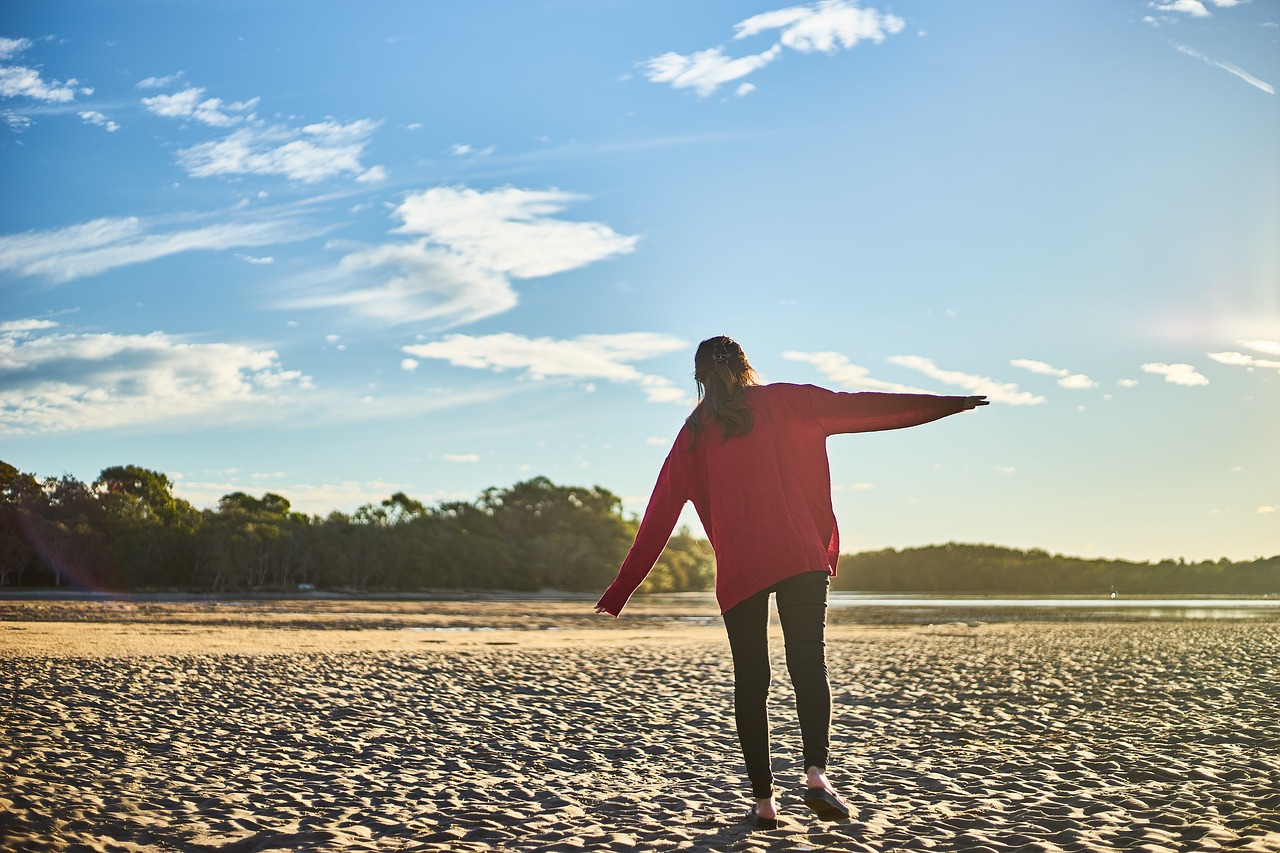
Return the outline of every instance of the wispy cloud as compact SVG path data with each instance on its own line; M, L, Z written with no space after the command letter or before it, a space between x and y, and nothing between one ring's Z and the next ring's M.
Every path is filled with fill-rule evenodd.
M17 335L22 333L53 328L59 325L54 320L24 319L20 320L0 322L0 335Z
M756 15L735 25L735 39L741 39L772 30L780 30L779 44L803 53L819 51L830 54L841 48L851 49L860 41L884 42L886 35L899 33L904 27L906 22L892 14L883 14L874 9L860 7L851 0L821 0L817 3L789 7Z
M107 132L115 132L120 129L118 123L110 119L102 113L97 111L83 111L79 113L80 118L87 124L103 127Z
M79 81L73 78L65 81L46 80L39 70L25 65L0 66L0 98L24 98L52 103L65 103L73 101L77 94L91 95L94 89L80 86ZM0 61L10 60L35 46L31 39L0 37ZM30 121L15 117L8 120L11 126L20 129L25 127Z
M1041 375L1057 377L1059 386L1073 390L1086 390L1096 387L1097 383L1085 374L1072 374L1070 370L1055 367L1045 362L1028 359L1015 359L1010 362L1013 366L1022 368Z
M1242 69L1232 64L1211 58L1192 48L1175 42L1170 42L1170 45L1180 52L1184 54L1200 60L1212 66L1228 72L1254 87L1268 94L1275 95L1275 88L1270 84L1248 73Z
M1241 366L1250 369L1258 368L1280 370L1280 360L1268 358L1260 358L1254 355L1237 351L1207 352L1208 357L1220 363L1233 366ZM1269 355L1280 356L1280 342L1264 340L1240 340L1238 345Z
M547 379L602 380L640 385L649 401L679 403L689 400L689 394L664 377L644 373L631 364L688 347L687 343L671 336L653 333L633 333L606 335L585 335L570 339L530 338L509 332L483 336L449 335L438 341L402 347L405 353L418 358L444 360L456 366L499 372L510 370L519 371L522 377L535 381Z
M919 356L891 356L888 362L901 366L916 370L936 380L953 385L977 395L985 395L992 401L1012 405L1037 405L1045 402L1046 398L1019 389L1016 384L1003 382L987 377L950 370L939 367L930 359Z
M11 271L24 276L37 276L56 284L103 273L114 268L142 263L178 253L195 250L213 251L297 241L318 235L325 230L290 219L225 223L184 230L167 230L159 223L135 217L96 220L65 228L0 237L0 271Z
M871 377L869 369L853 364L846 356L833 352L807 352L787 351L782 354L785 359L813 365L818 371L844 389L852 391L868 391L898 393L930 393L925 390L906 385L876 379Z
M7 60L29 49L33 44L30 39L22 38L12 39L14 38L0 37L0 60Z
M1158 11L1183 13L1195 17L1208 17L1210 13L1203 3L1198 0L1173 0L1173 2L1163 3L1150 3L1149 7Z
M51 433L151 424L238 409L247 410L282 399L310 386L309 378L296 371L283 370L276 352L227 343L192 343L158 332L145 335L54 333L47 321L20 321L0 333L0 434Z
M312 183L336 177L348 176L366 184L386 180L387 172L384 166L366 166L362 161L365 150L380 122L368 119L343 122L331 120L298 126L265 123L255 114L260 98L231 102L215 97L205 97L205 88L192 86L178 92L142 98L142 104L152 113L165 117L190 120L214 128L237 128L224 138L199 143L178 151L178 164L192 177L251 175L278 175L293 181ZM158 87L177 78L174 74L169 78L148 78L146 88Z
M1141 369L1145 372L1157 375L1163 376L1166 382L1189 387L1209 385L1209 380L1201 374L1191 365L1183 363L1146 363L1141 365Z
M1264 340L1242 340L1237 343L1242 346L1269 355L1280 356L1280 341Z
M778 41L764 51L739 57L731 57L719 46L687 54L668 52L641 62L642 74L652 82L667 83L678 89L691 89L701 97L708 97L724 84L746 77L777 59L785 48L804 53L821 52L831 54L842 48L851 48L861 41L883 42L887 35L901 32L906 24L901 18L872 9L859 7L853 0L820 0L815 3L793 6L755 15L734 25L735 41L778 30ZM755 90L754 84L742 84L736 90L740 97Z
M307 483L289 482L285 474L281 482L267 484L250 476L247 481L230 471L231 476L216 480L196 479L196 476L209 477L209 473L189 476L181 473L168 473L174 483L173 493L199 507L214 508L222 496L237 491L257 492L267 490L282 495L290 501L292 511L324 516L333 511L352 512L361 505L380 502L396 492L408 489L408 484L381 480L363 481L345 481L333 483ZM433 496L419 495L419 499L467 499L470 495L454 495L441 492Z
M185 75L185 71L179 71L173 74L162 76L152 76L139 81L135 84L136 88L145 90L165 88L172 85L182 79Z
M477 156L482 157L492 155L495 151L497 147L492 145L482 148L477 148L469 144L461 143L455 143L449 147L448 152L451 156L456 156L460 157L469 156Z
M1171 0L1171 2L1151 2L1147 5L1156 11L1185 14L1197 18L1209 17L1211 13L1202 0ZM1214 7L1227 8L1239 5L1242 0L1208 0Z
M381 166L367 167L360 160L378 122L364 119L348 123L324 122L293 128L278 126L240 128L224 139L201 143L179 151L178 162L193 178L225 175L279 175L294 181L309 183L346 175L367 181L385 180L386 170Z
M556 216L582 196L557 190L532 190L507 187L485 192L461 187L439 187L409 194L393 214L402 222L392 233L412 236L418 239L353 251L343 257L331 279L337 286L301 297L290 303L302 307L344 307L389 324L431 320L449 324L469 322L509 310L519 301L511 280L543 277L582 267L596 261L633 251L638 238L619 234L602 223L563 220Z
M0 66L0 97L9 98L20 97L49 102L62 103L74 101L76 94L92 94L92 89L81 87L76 79L69 79L65 82L44 79L39 71L25 66Z
M228 127L252 120L259 97L243 102L225 103L221 98L204 98L205 88L191 87L176 93L159 95L142 99L142 104L150 111L159 116L175 118L190 118L207 125L217 127Z
M651 82L670 83L676 89L692 88L700 97L710 96L723 84L742 78L767 65L781 54L781 46L775 45L762 53L735 58L725 55L722 47L711 48L686 55L670 52L648 59L641 63L645 75Z

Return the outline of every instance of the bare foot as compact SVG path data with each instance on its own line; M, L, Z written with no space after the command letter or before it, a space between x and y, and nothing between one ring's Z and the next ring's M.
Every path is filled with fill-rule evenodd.
M774 798L756 799L756 804L755 813L759 818L767 820L772 820L777 818L778 810L777 804Z
M849 818L851 812L847 804L837 793L825 775L822 768L810 767L806 769L806 784L807 790L818 790L823 791L824 795L806 795L805 801L807 806L824 820L837 820Z
M834 794L835 790L830 783L822 769L817 767L810 767L806 769L806 786L809 788L822 788L827 790Z

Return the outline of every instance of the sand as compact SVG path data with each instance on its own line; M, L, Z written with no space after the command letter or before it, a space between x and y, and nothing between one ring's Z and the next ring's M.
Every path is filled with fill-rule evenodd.
M740 821L749 803L731 717L732 674L722 627L705 603L638 606L620 621L591 615L589 602L0 602L0 848L19 850L1002 850L1280 850L1280 623L1272 621L942 623L892 626L832 625L828 647L835 699L833 780L855 809L852 821L820 823L800 803L799 741L781 657L776 656L772 721L783 823L776 831L751 830Z

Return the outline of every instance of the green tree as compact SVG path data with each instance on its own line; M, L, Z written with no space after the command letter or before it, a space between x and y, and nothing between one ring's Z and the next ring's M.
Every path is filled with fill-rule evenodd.
M703 591L714 588L715 570L714 553L708 541L693 536L688 526L681 526L676 535L671 538L649 575L640 588L639 592L676 592Z
M31 546L27 531L35 522L39 506L43 498L39 481L33 475L23 473L7 462L0 461L0 586L23 584L23 574L39 566L38 556Z
M600 487L558 486L545 477L537 477L501 490L490 488L484 494L478 504L491 514L517 562L535 574L540 586L568 590L600 589L609 582L629 547L632 531L621 515L621 498Z

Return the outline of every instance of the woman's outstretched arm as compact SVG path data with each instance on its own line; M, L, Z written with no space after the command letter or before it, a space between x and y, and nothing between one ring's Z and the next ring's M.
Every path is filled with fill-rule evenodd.
M688 479L684 471L685 466L682 458L681 441L678 437L663 466L651 495L635 540L614 581L596 604L595 612L618 616L623 606L649 573L669 541L683 507L689 496Z

